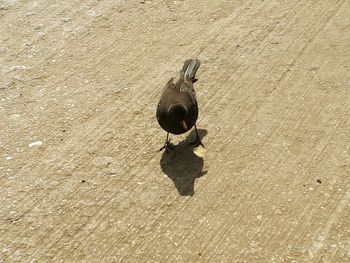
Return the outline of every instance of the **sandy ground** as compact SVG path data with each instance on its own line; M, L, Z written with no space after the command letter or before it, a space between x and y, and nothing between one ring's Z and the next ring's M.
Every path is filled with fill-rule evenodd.
M108 0L64 1L42 0L29 1L1 0L0 9L0 262L350 262L350 0L241 1L120 1ZM194 133L171 137L177 148L168 154L159 152L166 135L157 124L155 110L161 89L172 76L177 76L184 60L193 56L202 60L196 87L200 110L198 124L207 152L203 159L194 155L187 143Z

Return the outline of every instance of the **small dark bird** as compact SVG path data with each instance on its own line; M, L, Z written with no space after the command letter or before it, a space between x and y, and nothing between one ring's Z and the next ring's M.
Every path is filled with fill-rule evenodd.
M170 144L169 133L178 135L187 132L194 126L196 133L196 139L192 144L203 145L198 134L196 123L198 116L198 106L195 91L193 85L197 80L195 75L201 63L198 59L190 59L185 61L178 80L175 84L173 78L170 79L164 88L159 102L157 108L156 116L159 124L167 133L165 144L160 150L168 150L171 146Z

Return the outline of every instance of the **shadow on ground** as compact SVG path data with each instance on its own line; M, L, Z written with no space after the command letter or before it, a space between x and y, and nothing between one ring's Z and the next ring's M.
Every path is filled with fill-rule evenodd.
M195 179L205 175L208 171L202 171L204 162L203 159L197 156L193 153L193 145L189 145L191 141L194 141L195 137L195 132L193 129L192 131L185 140L181 142L172 149L167 152L164 151L161 158L160 163L163 172L172 180L180 195L185 196L194 196L194 183ZM201 139L207 134L207 130L202 129L198 129L198 132Z

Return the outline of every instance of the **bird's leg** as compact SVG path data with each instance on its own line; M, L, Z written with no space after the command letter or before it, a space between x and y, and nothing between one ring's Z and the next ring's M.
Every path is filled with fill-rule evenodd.
M196 127L196 125L194 125L196 134L196 137L194 141L190 143L190 144L198 146L200 145L204 147L203 143L201 141L200 137L198 133L198 131Z
M163 147L161 147L159 151L162 151L164 148L166 152L167 151L170 149L173 149L174 146L171 144L170 145L169 133L168 131L167 135L166 140Z

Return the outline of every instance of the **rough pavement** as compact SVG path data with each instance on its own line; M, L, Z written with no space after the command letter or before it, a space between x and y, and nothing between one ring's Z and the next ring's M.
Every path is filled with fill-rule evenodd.
M30 1L2 0L0 4L0 214L0 262L350 262L350 250L350 0L296 1L209 1L118 1L108 0L64 1L42 0ZM195 156L185 139L193 137L193 133L171 138L179 146L168 155L157 151L163 144L165 137L155 118L155 108L162 88L170 78L177 75L184 60L193 57L202 60L196 87L200 110L198 124L207 152L203 159Z

